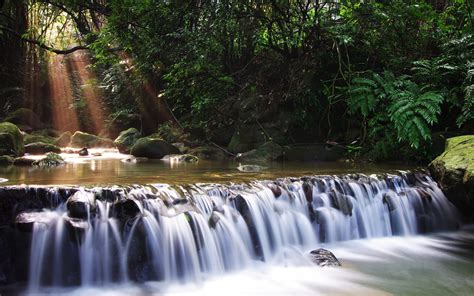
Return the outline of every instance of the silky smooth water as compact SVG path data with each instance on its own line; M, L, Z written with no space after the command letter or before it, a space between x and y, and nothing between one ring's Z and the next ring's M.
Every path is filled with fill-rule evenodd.
M378 175L317 176L298 179L289 178L272 181L258 181L238 185L204 184L174 186L159 184L126 187L112 192L106 199L95 200L101 188L79 188L72 197L87 201L87 218L70 218L64 202L55 208L43 211L46 218L33 226L28 293L38 293L65 286L106 287L117 284L134 286L137 281L147 286L150 282L158 282L165 287L177 284L195 285L220 276L245 270L257 270L277 266L276 271L282 272L281 265L313 273L318 268L310 265L307 252L322 245L351 240L397 236L407 237L420 233L456 229L458 222L457 212L428 175L418 174ZM119 210L126 205L129 214ZM386 252L383 247L376 252ZM130 214L130 209L137 211Z

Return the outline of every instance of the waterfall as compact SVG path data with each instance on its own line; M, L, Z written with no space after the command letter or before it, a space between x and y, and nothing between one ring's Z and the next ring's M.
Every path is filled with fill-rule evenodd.
M306 250L317 247L319 243L397 235L401 236L452 229L458 226L456 210L429 176L421 173L401 173L397 175L371 175L321 176L279 179L274 181L256 181L246 184L199 184L180 186L157 184L142 186L117 187L107 191L100 188L78 188L62 195L62 201L52 203L58 205L37 213L46 217L33 225L28 284L31 292L43 286L94 285L132 281L197 281L213 274L250 267L256 260L267 262L274 260L290 249Z

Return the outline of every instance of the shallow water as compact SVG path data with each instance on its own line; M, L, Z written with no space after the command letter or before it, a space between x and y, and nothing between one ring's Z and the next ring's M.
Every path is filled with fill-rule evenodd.
M114 150L97 150L91 149L90 152L101 152L103 156L95 157L80 157L75 154L62 154L67 163L63 166L49 169L44 169L33 167L20 167L14 166L0 167L0 182L4 185L28 184L47 185L85 185L130 184L148 184L152 183L185 184L204 182L209 183L247 182L256 179L275 179L281 177L330 174L366 173L387 173L399 170L407 170L415 168L414 166L400 165L353 164L342 162L278 162L262 164L267 168L259 172L241 172L237 169L238 163L232 161L222 162L201 160L197 163L175 163L162 160L152 160L136 163L127 163L120 160L129 156L121 154ZM37 155L30 158L38 158Z
M393 237L341 242L322 246L333 251L343 265L341 268L325 268L315 267L304 254L308 253L290 249L281 253L280 257L269 263L257 262L252 268L232 273L211 276L203 281L185 284L149 282L141 284L131 284L113 285L99 288L91 287L84 287L76 289L63 289L43 290L47 294L90 295L233 295L403 295L471 295L474 290L474 257L472 251L474 244L474 227L470 226L456 232L436 234L429 236Z

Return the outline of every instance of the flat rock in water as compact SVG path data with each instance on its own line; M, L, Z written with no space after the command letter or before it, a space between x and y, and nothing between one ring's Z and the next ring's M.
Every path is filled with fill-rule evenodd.
M328 250L322 248L318 249L317 249L310 252L310 256L312 261L319 266L324 267L326 266L337 267L341 266L341 264L333 253Z

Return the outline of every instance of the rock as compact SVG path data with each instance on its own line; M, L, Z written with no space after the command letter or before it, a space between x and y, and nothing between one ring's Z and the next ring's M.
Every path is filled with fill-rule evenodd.
M15 224L18 229L22 231L28 232L32 232L34 224L35 223L41 223L47 225L53 221L55 217L54 213L42 212L23 212L16 216L15 220Z
M274 161L282 159L283 149L281 146L273 142L267 142L257 148L244 153L239 153L236 158L236 161L241 162L257 162Z
M320 248L310 252L310 256L312 261L317 265L323 267L337 267L341 266L341 264L333 253L328 250L321 248Z
M258 172L266 169L267 168L262 166L256 165L241 165L239 162L239 166L236 168L240 171L245 172Z
M49 144L54 144L55 142L55 138L48 136L32 133L34 134L28 134L24 135L24 143L25 145L39 142Z
M130 151L132 147L140 137L141 133L136 129L134 128L130 128L121 132L120 132L119 136L115 139L114 143L118 149L121 153L130 153Z
M195 163L199 161L199 158L193 155L187 154L183 154L181 155L167 155L162 159L164 160L172 162L189 163Z
M32 165L45 168L46 167L54 167L59 166L65 164L65 162L63 158L58 154L52 152L48 152L45 157L39 160L34 161Z
M1 157L0 155L0 166L6 166L10 165L14 163L14 158L10 156L6 155L2 155Z
M87 148L83 148L78 151L79 156L88 156L89 154L88 150Z
M95 153L90 154L95 157L99 157L102 156L102 153L98 152L93 152Z
M115 147L114 142L111 140L106 138L102 138L95 135L90 134L78 131L76 131L71 138L71 142L70 144L72 147L81 148L85 147L90 148L108 148Z
M174 154L180 154L179 149L161 139L148 137L138 139L131 149L131 154L136 157L146 157L152 159L162 159L165 155Z
M37 143L32 143L25 145L24 150L25 148L25 153L27 153L33 155L39 155L48 153L49 152L58 153L62 152L60 148L54 145L41 142L35 142Z
M213 229L215 229L217 225L218 221L219 223L220 217L214 212L213 212L210 217L208 223L209 227Z
M284 148L284 158L289 161L333 161L338 160L344 157L346 151L345 151L344 147L338 145L316 144L309 145L297 145L289 146Z
M14 163L13 164L17 166L33 166L33 165L35 161L36 160L24 157L19 157L14 159Z
M71 132L67 131L63 133L56 139L55 144L56 145L60 147L66 147L70 145L72 136Z
M0 155L6 155L19 156L23 155L24 151L24 147L23 136L21 132L16 125L8 122L0 123Z
M41 122L40 117L34 112L30 109L26 108L20 108L12 112L6 117L4 121L10 122L15 124L18 125L22 125L31 127L32 130L38 130L44 128L45 124Z
M144 162L148 161L148 158L144 157L138 157L130 156L125 158L124 158L120 161L126 163L135 163Z
M198 146L200 147L193 148L188 151L188 155L189 154L196 156L200 159L210 160L214 160L218 161L227 159L227 157L225 153L220 149L216 147L210 146Z
M445 151L429 164L429 169L434 179L439 183L441 188L450 201L458 207L460 211L471 218L474 218L474 135L466 135L447 139Z
M67 208L69 216L73 218L80 218L85 219L89 217L87 216L94 211L96 206L95 201L95 197L93 193L82 191L76 191L73 195L69 197L66 203Z

